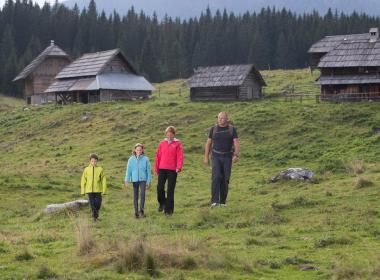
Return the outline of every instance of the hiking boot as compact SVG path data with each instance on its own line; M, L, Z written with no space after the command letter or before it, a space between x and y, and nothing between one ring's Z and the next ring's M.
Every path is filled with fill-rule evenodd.
M210 207L210 208L214 208L218 206L218 203L212 203Z

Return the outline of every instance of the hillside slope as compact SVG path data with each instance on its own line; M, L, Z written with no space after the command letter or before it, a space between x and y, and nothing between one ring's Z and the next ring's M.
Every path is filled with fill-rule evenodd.
M317 103L313 100L298 102L285 102L281 99L268 99L257 102L225 102L195 103L188 101L188 93L177 94L183 80L155 85L162 90L152 100L144 101L64 106L37 106L24 109L19 105L0 107L0 149L2 156L0 167L0 279L127 279L149 279L150 275L164 279L373 279L379 278L380 220L379 194L380 148L380 103L364 103L349 104ZM131 189L123 189L125 166L132 146L137 142L145 142L147 154L153 163L155 149L167 125L178 126L178 137L183 141L185 153L185 165L177 183L175 214L171 217L166 217L156 211L155 179L147 195L146 220L137 220L133 217ZM209 209L210 170L202 165L202 154L208 128L215 122L216 114L222 110L229 112L238 130L242 145L241 161L234 166L227 208ZM50 216L41 215L41 211L46 204L70 201L79 198L79 179L90 152L97 152L108 177L109 193L104 199L100 222L86 227L89 211L85 208L78 213L62 213ZM313 81L306 70L264 72L267 83L276 86L265 90L271 95L285 87L287 83ZM271 183L267 180L282 169L296 166L307 167L317 172L317 179L312 182L285 182ZM78 227L86 229L93 242L83 249L77 246ZM80 121L83 115L90 117L87 121ZM82 230L80 236L87 235Z

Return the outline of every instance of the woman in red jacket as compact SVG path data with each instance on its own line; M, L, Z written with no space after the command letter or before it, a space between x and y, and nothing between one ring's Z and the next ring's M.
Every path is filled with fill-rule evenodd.
M159 205L158 211L160 212L164 211L166 215L172 215L174 210L174 192L176 183L177 175L182 170L184 157L182 145L180 141L174 137L176 132L176 128L172 126L168 126L165 131L166 138L159 144L156 154L154 170L154 174L158 176L157 193L157 197ZM168 180L167 189L167 195L165 195L165 184Z

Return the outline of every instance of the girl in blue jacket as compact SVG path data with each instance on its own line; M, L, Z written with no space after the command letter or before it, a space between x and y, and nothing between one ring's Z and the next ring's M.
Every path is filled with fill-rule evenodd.
M128 160L126 173L125 178L125 185L127 188L129 183L133 183L134 196L134 200L135 218L141 218L145 217L144 211L145 197L145 192L146 188L150 186L151 180L151 172L149 158L144 155L144 146L138 142L134 147L132 156ZM138 206L139 192L140 190L140 209Z

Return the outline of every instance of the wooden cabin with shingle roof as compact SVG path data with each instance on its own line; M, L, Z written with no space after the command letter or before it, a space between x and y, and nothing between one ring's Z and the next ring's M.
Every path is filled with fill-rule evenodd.
M86 103L91 103L107 101L133 99L139 99L148 98L151 94L154 88L143 76L140 76L133 66L128 61L119 49L85 54L67 66L58 73L55 81L46 89L45 93L55 94L57 101L66 104L75 102Z
M317 66L321 70L321 75L317 82L321 87L321 98L327 100L331 99L336 100L349 101L368 100L380 100L380 44L378 28L371 28L369 33L364 36L350 36L333 47L324 55L320 59Z
M190 99L194 101L229 100L229 101L238 100L250 100L262 98L262 87L267 85L261 75L252 64L249 65L228 65L222 66L200 67L196 69L194 75L187 81L187 85L190 87Z
M27 104L42 104L54 100L54 95L51 95L44 93L45 91L54 80L56 75L66 66L71 62L70 57L60 48L51 41L51 44L16 76L13 81L22 81L24 84L24 94Z

